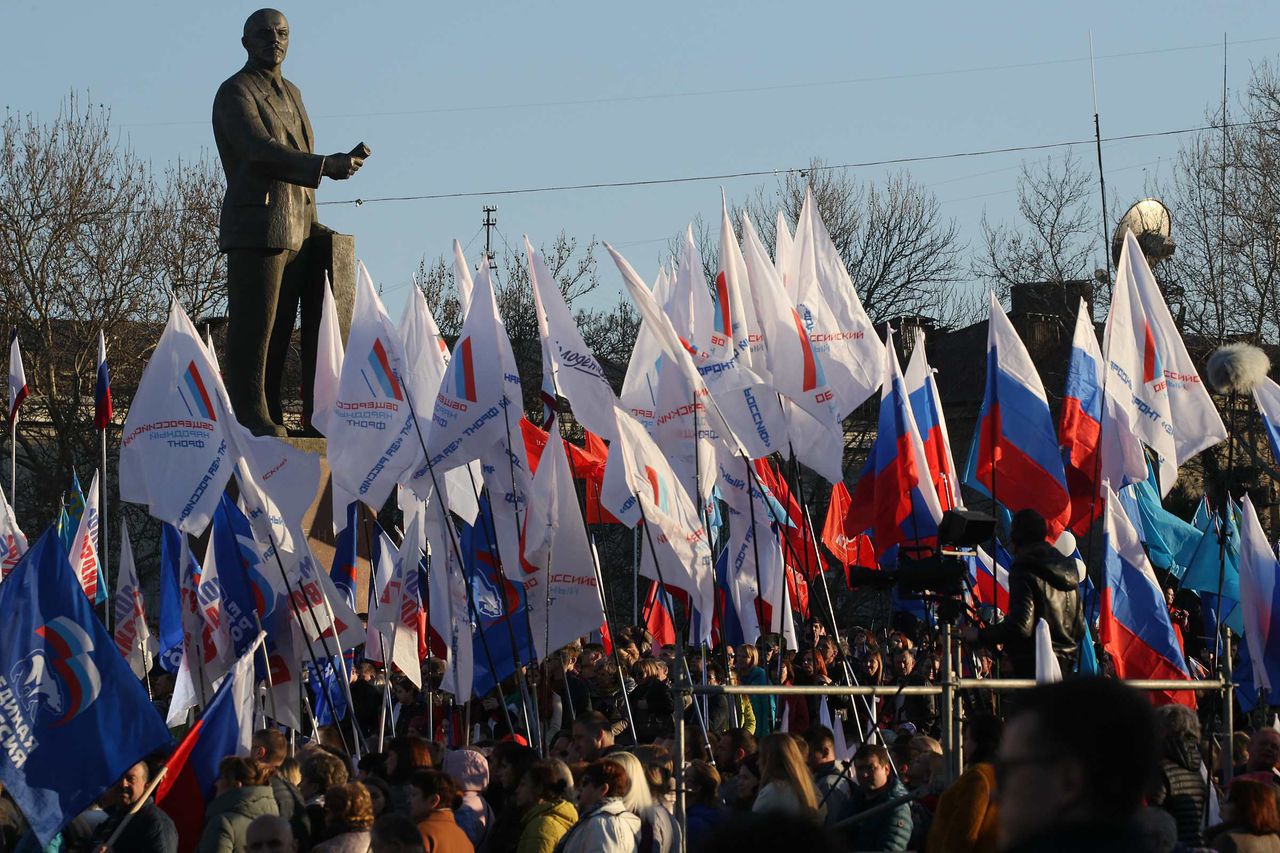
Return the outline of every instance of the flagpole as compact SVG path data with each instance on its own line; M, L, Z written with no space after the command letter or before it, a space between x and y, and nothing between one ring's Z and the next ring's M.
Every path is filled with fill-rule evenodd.
M518 644L512 624L505 590L505 586L509 584L502 566L502 557L496 542L496 520L493 515L492 494L489 492L490 508L487 522L482 512L478 519L478 523L485 537L486 543L494 559L494 567L499 586L498 596L511 647L516 682L521 701L521 713L526 732L531 739L533 735L531 728L527 696L527 686L523 674L523 666L519 658ZM474 496L479 504L480 493L469 466L467 470ZM493 674L500 701L503 705L501 684L495 668ZM526 603L526 627L532 648L532 630L529 623ZM512 489L515 490L514 469L512 465ZM508 435L508 447L510 447L510 439ZM536 660L536 647L533 651ZM517 536L517 543L522 539Z
M311 641L306 641L304 624L293 586L284 567L274 535L268 532L268 539L277 565L285 585L292 612L300 628L303 628L305 645L317 677L323 687L323 674ZM313 626L324 648L326 654L331 656L327 640L320 628L318 619L315 614L314 605L304 596L307 602L308 612L311 617ZM352 751L346 744L346 737L342 732L341 726L336 726L345 748ZM299 685L303 692L303 699L307 700L305 683ZM312 714L313 726L315 725L314 714ZM355 709L350 709L353 718ZM309 699L308 710L310 711Z
M112 610L109 593L110 587L108 565L108 530L109 526L106 493L107 467L107 451L106 426L100 430L101 473L98 482L98 495L100 511L99 537L98 550L102 589L107 590L107 601L104 607L104 626L110 632L112 621Z
M638 743L632 712L625 685L625 675L616 637L606 601L604 580L593 536L588 532L590 550L605 627L609 634L619 681L619 686L632 738ZM570 466L572 479L577 480L577 464L572 453L565 453ZM638 552L633 549L634 561L633 584L638 593ZM561 441L565 441L563 420L557 411L556 417L557 433ZM586 489L584 488L580 509L586 530ZM554 372L552 372L552 382L558 401L560 394ZM565 690L571 704L572 699L566 677ZM548 598L547 624L549 634L550 614L550 603ZM633 596L633 613L638 604L638 598ZM634 542L638 544L638 528L635 528ZM548 578L550 574L550 559L548 559ZM550 585L549 579L547 584L549 596ZM599 490L596 498L599 502Z
M763 613L763 585L760 572L760 567L757 524L754 509L754 501L751 488L752 481L758 483L754 478L752 467L747 456L743 451L742 457L747 473L747 492L749 516L752 533L752 542L755 572L757 581L756 602L757 619L761 638L768 632L770 626L764 625L765 619ZM785 576L782 584L785 590Z
M545 744L541 744L542 734L540 714L536 692L530 688L524 668L517 657L516 666L517 683L521 691L522 705L526 702L530 705L536 727L530 727L526 719L526 725L529 736L537 740L545 756ZM508 441L507 458L514 499L516 488L516 483L514 463L514 441L511 430L509 406L503 406L504 423ZM532 663L534 672L540 674L540 669L527 600L524 620L531 650L534 656ZM513 512L516 528L516 542L522 543L523 524L520 517L519 500L513 500ZM494 549L498 557L497 564L500 579L505 584L509 584L500 552ZM514 641L514 631L508 618L507 623L513 637L513 657L516 652L516 645ZM491 514L491 522L495 525L494 536L496 541L496 519ZM529 709L522 709L527 719L529 713ZM523 441L523 433L519 439ZM548 596L550 587L548 582Z
M16 475L16 436L17 414L13 412L10 421L10 447L11 453L10 486L10 496L14 510L15 520L17 512Z
M424 454L427 469L432 481L433 490L440 500L444 501L444 494L441 489L421 431L411 393L397 371L397 377L404 391L419 442ZM479 631L482 648L499 692L499 702L509 734L516 734L507 704L501 700L501 689L496 677L496 670L488 642L483 630ZM456 531L443 503L441 507L449 542L459 566L464 567ZM479 621L476 609L472 581L463 567L461 573L468 596L468 609L478 626ZM469 717L470 704L468 700L466 708ZM469 726L466 735L469 744L470 733Z

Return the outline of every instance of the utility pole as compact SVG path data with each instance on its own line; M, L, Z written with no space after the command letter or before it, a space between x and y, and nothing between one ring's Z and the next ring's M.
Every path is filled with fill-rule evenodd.
M491 239L494 228L496 228L496 218L497 206L486 205L481 208L484 216L482 224L485 230L485 238L484 257L492 269L494 266L494 256L492 250L492 246Z

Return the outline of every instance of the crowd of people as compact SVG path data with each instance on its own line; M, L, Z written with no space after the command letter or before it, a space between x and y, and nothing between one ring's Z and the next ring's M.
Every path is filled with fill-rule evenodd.
M1011 536L1015 556L1004 622L966 631L962 666L980 681L997 673L1029 676L1035 658L1030 625L1043 618L1066 680L1012 695L981 688L959 692L960 755L944 755L937 694L892 688L937 686L942 668L941 635L922 620L876 630L854 627L839 637L817 617L804 622L796 649L767 634L758 643L697 648L658 643L640 626L617 630L609 647L584 638L513 674L488 695L458 704L440 690L445 662L428 657L420 673L426 690L357 656L350 670L350 713L304 734L264 728L254 733L251 754L225 756L199 826L147 798L163 755L136 764L90 809L78 816L47 851L169 853L428 851L432 853L653 853L804 850L1046 851L1077 850L1163 853L1200 849L1280 852L1280 728L1262 724L1221 744L1220 706L1205 694L1197 710L1167 694L1141 694L1113 678L1072 675L1073 659L1086 636L1070 562L1044 544L1043 520L1018 513ZM0 795L0 853L41 850L11 801ZM674 688L674 684L810 686L806 694L728 693ZM853 683L891 688L875 698L824 693L822 688ZM164 705L169 683L157 678L157 704Z
M688 664L693 681L702 681L702 654L651 644L643 630L621 631L612 654L588 642L555 653L529 691L540 696L540 725L531 745L525 730L504 731L495 700L477 701L468 709L453 708L396 676L392 684L391 722L382 751L349 752L351 719L292 740L274 727L255 731L251 755L225 757L194 848L199 853L255 851L495 853L651 853L774 850L777 843L803 843L812 850L1280 850L1280 730L1264 726L1221 751L1202 733L1200 716L1182 704L1154 708L1149 698L1109 678L1076 678L1021 694L1006 726L990 697L969 696L963 704L963 772L951 780L938 732L938 711L925 697L849 701L847 697L686 696L671 689L672 670ZM928 684L937 674L936 650L903 632L856 631L838 646L817 621L806 624L801 649L783 652L771 641L716 651L705 664L708 683L831 684L831 672L854 665L862 682ZM144 796L163 755L133 766L99 802L65 829L53 850L99 851L133 811L109 849L134 853L171 853L183 849L172 817ZM353 671L354 726L375 747L379 711L370 716L359 705L386 689L381 670L367 662ZM40 851L11 802L0 799L3 850ZM676 704L684 706L684 822L676 817ZM1235 779L1225 791L1215 782L1223 760L1235 761ZM430 661L424 674L439 679L439 663ZM520 702L515 684L503 701Z

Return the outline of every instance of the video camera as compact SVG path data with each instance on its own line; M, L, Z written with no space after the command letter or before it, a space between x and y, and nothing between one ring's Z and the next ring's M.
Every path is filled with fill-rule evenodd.
M990 540L995 530L996 520L992 515L972 510L955 509L944 512L938 529L937 546L900 546L897 569L889 571L850 569L850 585L886 588L896 586L903 597L921 598L926 596L957 597L963 594L968 570L964 558L976 555L975 546Z

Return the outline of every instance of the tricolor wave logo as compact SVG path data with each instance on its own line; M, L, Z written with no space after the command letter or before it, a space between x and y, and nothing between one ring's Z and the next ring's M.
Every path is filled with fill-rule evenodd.
M12 676L18 687L19 695L31 716L39 712L54 715L54 727L65 726L90 707L101 693L101 677L92 655L94 648L91 637L84 629L67 617L57 617L34 631L44 642L43 648L38 648L15 665Z
M400 384L391 368L388 355L381 338L375 338L367 358L370 373L364 375L371 389L376 394L379 389L384 397L400 401L404 399Z
M190 414L194 417L198 416L211 421L217 421L205 383L194 361L190 361L187 368L182 377L182 382L177 390L187 407Z
M792 314L801 350L803 363L803 383L802 390L807 392L815 390L821 385L826 384L823 368L812 346L805 323L798 312L793 307Z
M459 341L457 349L459 354L455 368L455 396L471 402L476 402L477 398L475 376L472 349L472 340L469 336Z

